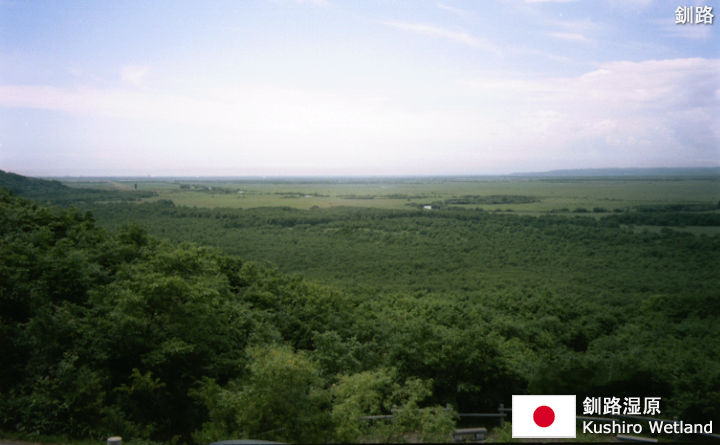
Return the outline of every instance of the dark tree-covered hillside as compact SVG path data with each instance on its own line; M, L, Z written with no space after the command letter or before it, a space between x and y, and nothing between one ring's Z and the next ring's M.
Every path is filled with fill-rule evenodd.
M141 191L102 190L87 188L74 188L66 186L58 181L32 178L0 170L0 188L6 188L16 195L58 205L70 205L87 204L101 202L124 201L133 201L153 196L155 192Z

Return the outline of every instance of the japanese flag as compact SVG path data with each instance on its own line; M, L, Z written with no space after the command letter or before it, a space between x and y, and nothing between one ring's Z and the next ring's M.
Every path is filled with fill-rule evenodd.
M576 438L576 395L512 395L512 438Z

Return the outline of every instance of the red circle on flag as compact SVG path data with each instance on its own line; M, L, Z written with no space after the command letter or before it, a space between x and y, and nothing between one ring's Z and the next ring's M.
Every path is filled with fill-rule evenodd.
M554 422L555 418L555 414L553 410L548 406L543 405L539 407L534 411L533 415L533 419L536 424L541 427L548 427Z

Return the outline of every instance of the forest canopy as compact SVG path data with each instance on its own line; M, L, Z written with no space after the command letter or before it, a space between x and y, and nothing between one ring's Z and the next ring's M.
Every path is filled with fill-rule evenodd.
M234 438L292 441L398 441L413 437L446 441L457 420L454 413L493 410L513 394L534 393L663 397L663 414L689 421L720 420L719 275L720 237L668 231L636 233L615 219L554 215L533 217L449 208L441 211L361 209L192 209L167 202L93 205L90 211L41 205L2 190L0 200L0 353L6 364L0 370L0 424L6 430L100 438L117 433L126 438L204 443ZM393 412L393 420L368 422L360 417ZM299 271L316 281L252 260L275 262L284 270Z

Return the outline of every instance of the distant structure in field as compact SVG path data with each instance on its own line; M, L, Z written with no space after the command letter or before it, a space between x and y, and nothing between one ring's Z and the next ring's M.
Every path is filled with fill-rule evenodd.
M432 210L432 206L430 205L424 205L423 208L425 210Z

